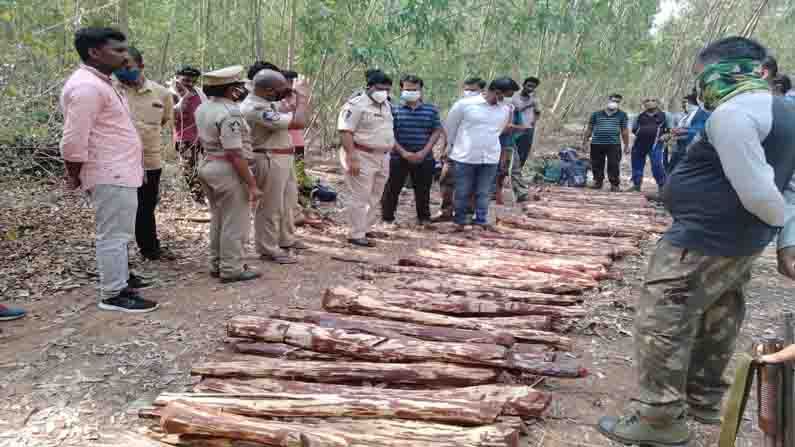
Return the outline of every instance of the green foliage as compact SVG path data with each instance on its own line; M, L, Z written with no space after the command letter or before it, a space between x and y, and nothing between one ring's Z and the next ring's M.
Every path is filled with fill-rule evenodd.
M130 41L143 51L148 78L165 83L179 66L189 64L207 70L264 59L282 66L290 65L310 78L314 89L311 144L328 146L337 142L334 126L341 103L362 84L363 70L376 66L397 78L409 72L425 79L424 97L444 110L459 96L461 79L475 74L488 79L505 74L520 79L533 74L543 78L539 94L547 111L561 97L554 114L545 113L544 124L564 115L569 119L582 117L600 104L607 91L622 91L629 108L637 107L639 98L653 93L673 105L691 85L689 65L694 54L710 39L742 31L760 0L711 1L680 0L681 12L652 32L652 23L661 1L653 0L119 0L0 0L0 144L37 141L40 146L58 144L60 123L56 104L60 86L79 61L71 45L75 28L87 25L116 25L123 22L118 5L127 1ZM795 12L791 0L770 0L766 13L760 19L754 35L775 49L782 68L794 62L795 46L790 38ZM296 11L292 61L287 61L292 8Z

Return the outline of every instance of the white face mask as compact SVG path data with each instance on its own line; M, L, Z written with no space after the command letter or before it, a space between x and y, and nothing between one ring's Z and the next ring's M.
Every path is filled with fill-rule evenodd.
M465 97L469 97L476 96L480 94L478 91L472 90L464 90L463 95Z
M415 102L419 100L421 95L422 94L418 91L402 91L401 94L401 99L407 102Z
M607 109L610 110L617 110L619 105L618 104L618 103L614 101L611 101L607 103Z
M372 100L380 104L386 101L388 97L388 92L386 91L380 90L372 93L370 96Z

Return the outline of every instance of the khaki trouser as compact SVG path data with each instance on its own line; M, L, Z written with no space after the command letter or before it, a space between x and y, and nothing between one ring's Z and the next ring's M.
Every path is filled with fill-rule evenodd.
M730 257L707 256L694 250L678 248L663 239L658 245L651 259L638 306L635 333L636 360L640 377L640 394L634 403L642 417L661 426L668 424L686 411L686 405L719 410L722 398L727 388L722 376L735 350L735 343L745 315L745 287L751 277L751 267L758 256Z
M210 229L210 247L209 268L211 272L219 272L222 278L232 277L241 273L243 268L242 260L243 242L249 231L250 224L248 198L247 189L232 164L226 161L212 160L206 160L201 163L198 175L208 199L211 216Z
M255 212L255 241L257 252L263 255L277 256L283 253L281 247L286 248L292 246L295 242L294 208L297 201L297 194L296 177L294 169L294 156L285 154L255 153L255 174L258 187L263 193Z
M389 153L372 153L356 150L354 156L358 158L360 166L360 174L354 178L348 174L348 167L345 161L345 151L341 148L339 154L342 166L345 172L345 181L351 193L348 209L351 227L349 237L355 239L362 239L376 221L376 215L387 179L389 175Z

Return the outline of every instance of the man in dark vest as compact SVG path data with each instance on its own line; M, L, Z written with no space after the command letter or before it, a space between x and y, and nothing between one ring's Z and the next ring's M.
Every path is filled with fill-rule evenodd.
M760 66L768 51L755 41L739 37L729 37L716 42L701 51L694 66L699 102L712 114L701 137L693 142L665 185L663 198L675 221L657 246L651 259L637 308L635 341L640 391L622 417L603 417L598 424L599 431L617 442L658 447L684 445L690 440L685 417L690 414L697 422L719 425L721 400L726 390L722 375L734 351L736 339L745 314L744 288L749 281L752 265L766 246L778 236L779 270L788 277L795 280L795 107L770 93L768 85L760 76Z

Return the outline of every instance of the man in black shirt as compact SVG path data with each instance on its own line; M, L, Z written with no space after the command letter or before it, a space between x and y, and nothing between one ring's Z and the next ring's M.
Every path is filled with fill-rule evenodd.
M644 111L637 116L632 131L636 137L631 154L633 191L640 191L643 179L647 156L651 159L652 173L660 189L665 183L665 171L663 161L663 144L660 138L663 134L667 133L669 128L665 113L659 109L657 99L647 98L644 102Z

